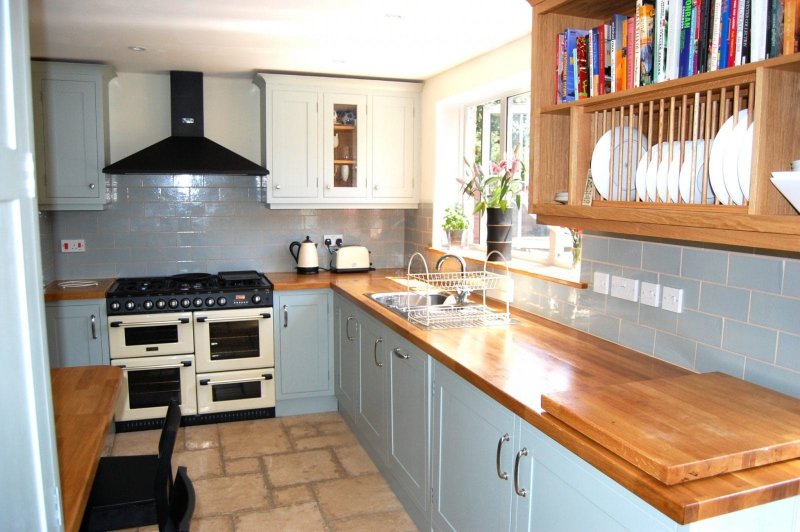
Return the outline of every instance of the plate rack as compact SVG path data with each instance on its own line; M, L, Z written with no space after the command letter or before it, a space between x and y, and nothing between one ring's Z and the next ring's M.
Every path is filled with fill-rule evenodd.
M407 308L408 319L422 327L432 329L441 329L506 325L511 322L510 315L509 297L505 297L505 312L489 307L486 302L486 294L488 290L496 290L513 291L507 263L505 275L487 271L488 256L482 271L448 272L430 272L424 256L417 252L409 258L407 275L409 292L424 293L447 291L455 292L482 291L482 303L462 305L427 305ZM424 273L411 273L413 263L418 257L424 267ZM504 260L500 252L496 252Z

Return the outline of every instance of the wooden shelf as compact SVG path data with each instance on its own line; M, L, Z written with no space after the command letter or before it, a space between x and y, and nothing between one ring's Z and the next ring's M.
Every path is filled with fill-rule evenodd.
M593 2L582 0L530 0L534 7L532 71L532 175L529 204L541 223L624 234L800 252L800 216L770 181L772 171L789 168L791 161L800 157L796 140L800 133L800 53L562 104L553 104L555 35L567 28L589 29L609 20L613 13L632 14L635 2L616 0ZM654 201L625 201L605 200L595 193L596 202L589 208L580 205L595 144L604 133L618 126L650 127L647 121L657 111L656 121L667 126L650 130L649 144L693 138L680 129L688 120L686 102L699 108L710 100L710 114L697 113L711 127L704 138L712 140L723 120L737 108L749 107L749 119L754 123L749 201L741 205L665 203ZM560 191L569 191L570 205L555 204L552 197ZM682 117L673 124L673 110ZM669 109L669 117L665 119L664 105Z
M334 131L353 131L357 128L356 127L355 125L345 125L335 124L334 127Z
M355 164L356 161L351 159L345 160L334 159L334 164L340 164L351 165Z

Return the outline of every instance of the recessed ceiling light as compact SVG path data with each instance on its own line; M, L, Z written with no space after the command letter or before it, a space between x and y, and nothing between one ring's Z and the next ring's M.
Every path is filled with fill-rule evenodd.
M147 49L145 47L139 46L129 46L128 49L135 52L145 52Z
M387 13L383 16L388 19L397 20L401 20L405 17L404 16L398 13Z

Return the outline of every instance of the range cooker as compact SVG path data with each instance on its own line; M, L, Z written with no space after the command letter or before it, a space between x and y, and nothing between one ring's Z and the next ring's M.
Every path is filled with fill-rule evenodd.
M157 427L163 419L168 402L174 398L180 402L184 425L274 416L275 396L272 306L273 302L273 285L263 274L255 271L234 271L215 274L195 273L164 277L121 278L114 283L107 294L108 332L111 364L123 368L124 381L115 412L116 427L119 432Z

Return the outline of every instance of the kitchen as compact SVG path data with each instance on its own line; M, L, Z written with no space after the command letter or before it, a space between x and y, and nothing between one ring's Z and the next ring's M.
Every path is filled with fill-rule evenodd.
M53 246L42 246L44 279L97 277L253 268L263 271L288 271L293 267L286 243L331 226L345 234L349 241L368 244L377 267L401 267L412 251L425 248L430 241L431 207L424 199L421 210L346 211L345 221L333 211L269 211L258 204L256 186L232 176L212 182L174 179L167 184L125 182L125 176L110 177L110 189L117 199L102 213L49 213L40 221L42 242L79 237L87 238L86 253L56 256ZM798 264L794 255L757 254L685 244L653 242L591 234L586 238L583 253L586 273L593 269L620 270L651 276L657 272L686 287L685 306L712 326L700 332L687 321L658 312L631 319L626 308L600 308L595 294L530 278L517 278L518 301L526 308L604 338L672 362L701 371L724 368L738 376L798 397L796 323ZM118 73L116 94L111 89L112 109L111 138L121 157L168 134L168 122L152 118L167 116L167 91L167 77ZM207 110L207 129L211 137L222 127L218 140L256 161L261 160L258 124L248 118L258 114L258 91L250 79L231 80L206 77L206 100L224 101L224 111ZM463 91L456 79L471 67L466 66L426 82L422 108L432 109L436 103ZM423 115L423 182L427 188L439 162L424 146L443 142L431 116ZM202 231L190 241L180 241L167 225L186 211ZM472 66L479 72L489 63L494 71L504 71L508 65L526 63L489 55ZM508 46L519 57L526 57L530 40L522 38ZM778 308L747 320L747 306L751 301L761 309ZM160 190L179 199L173 202L149 202ZM141 133L131 136L115 134L124 124ZM234 245L229 237L231 230L246 236ZM232 116L236 118L237 128L219 126ZM723 341L722 325L727 317L730 329ZM707 301L706 287L717 296ZM275 228L303 227L302 231Z

